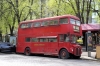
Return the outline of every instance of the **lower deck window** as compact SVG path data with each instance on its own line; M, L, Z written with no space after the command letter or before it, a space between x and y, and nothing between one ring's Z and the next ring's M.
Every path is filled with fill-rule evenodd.
M46 38L40 38L40 42L48 42L48 39Z
M49 42L57 42L57 38L49 38Z
M38 38L32 38L31 41L34 42L38 42Z
M30 39L32 38L28 37L24 40L27 42L30 42Z

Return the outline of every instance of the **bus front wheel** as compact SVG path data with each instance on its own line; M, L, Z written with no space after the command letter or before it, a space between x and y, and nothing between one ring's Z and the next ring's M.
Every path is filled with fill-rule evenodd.
M69 58L69 54L67 50L66 49L62 49L59 54L59 58L64 59L68 59Z
M32 54L31 53L30 48L25 48L24 54L28 56Z
M74 59L80 59L81 56L74 56Z

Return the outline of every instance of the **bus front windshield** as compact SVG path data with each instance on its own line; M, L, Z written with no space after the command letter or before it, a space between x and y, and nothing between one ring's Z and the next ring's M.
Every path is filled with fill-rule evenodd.
M70 22L71 24L79 26L81 25L79 20L73 19L71 17Z
M71 38L71 43L77 43L78 37L79 36L71 35L70 40Z

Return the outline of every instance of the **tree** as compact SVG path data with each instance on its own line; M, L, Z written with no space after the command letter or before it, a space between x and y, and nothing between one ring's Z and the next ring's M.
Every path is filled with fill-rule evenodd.
M64 0L62 1L70 5L74 11L77 17L78 16L80 19L81 23L88 23L90 21L88 21L92 11L92 7L91 9L92 5L92 0L66 0L68 1Z
M98 21L100 24L100 0L94 1L96 0L93 0L93 4L94 4L92 8L94 10L92 11L98 14L98 17L96 18L99 18L99 21Z
M24 0L20 1L19 0L12 1L12 0L6 0L7 3L9 3L9 5L13 8L15 16L17 18L17 21L19 25L19 22L20 22L27 19L29 15L29 11L27 13L23 14L24 9L27 9L28 8L28 10L30 10L31 9L30 6L27 5L26 6L21 7L22 4L24 4L23 2L24 2ZM23 15L26 17L22 18ZM20 7L21 7L21 8ZM20 9L19 8L20 8ZM25 15L26 14L26 15Z
M47 4L48 4L48 12L49 16L55 16L69 14L73 14L74 15L75 14L73 10L67 3L63 2L63 0L49 0Z
M0 12L1 17L0 15L0 17L4 19L2 21L6 23L4 23L6 27L7 26L8 26L10 30L10 35L13 35L13 31L15 26L16 21L19 25L19 21L20 22L25 20L29 17L31 8L27 3L24 3L27 2L29 2L27 0L24 2L24 1L25 0L18 1L20 0L14 0L16 1L10 0L3 0L2 3L2 10ZM22 6L22 4L23 4L23 5ZM5 20L6 20L6 21L5 22Z

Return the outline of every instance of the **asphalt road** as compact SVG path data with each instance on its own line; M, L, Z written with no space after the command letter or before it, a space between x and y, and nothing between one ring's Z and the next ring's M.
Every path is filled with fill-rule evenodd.
M22 54L14 54L6 53L8 54L2 53L0 53L0 66L100 66L100 62L98 61L85 60L79 59L65 59L65 60L57 58L58 57L44 56L39 55L37 56L38 55L26 56Z

